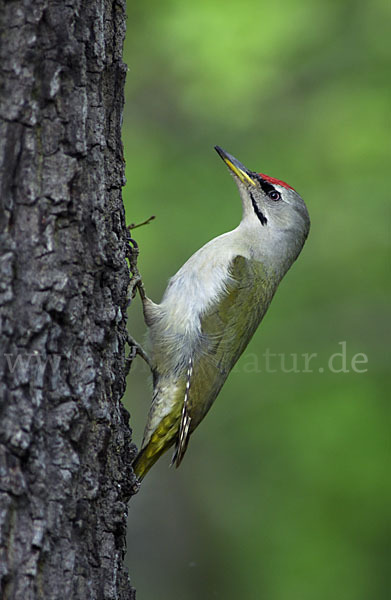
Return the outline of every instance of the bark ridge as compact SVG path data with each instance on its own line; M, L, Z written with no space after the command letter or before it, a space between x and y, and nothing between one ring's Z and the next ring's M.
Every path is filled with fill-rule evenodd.
M0 598L16 600L78 598L133 598L135 594L123 565L127 504L136 482L129 466L135 453L128 424L128 415L120 402L125 388L125 360L127 290L129 274L126 258L126 229L120 188L124 183L124 162L120 135L123 105L123 90L126 68L121 59L125 27L125 1L102 0L93 2L46 0L14 0L0 5L0 464Z

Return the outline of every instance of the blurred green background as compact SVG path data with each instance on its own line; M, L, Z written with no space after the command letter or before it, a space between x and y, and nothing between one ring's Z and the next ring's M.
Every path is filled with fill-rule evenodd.
M382 600L388 597L389 414L386 403L388 349L386 280L389 237L389 168L385 117L389 88L388 55L390 6L383 2L281 0L274 2L201 0L197 3L171 0L165 2L129 3L125 60L129 68L123 129L128 181L124 191L128 224L156 215L154 223L133 231L141 249L139 264L149 296L159 302L167 281L196 249L213 237L237 226L241 215L240 199L228 171L212 147L218 143L250 168L283 179L295 187L307 202L312 221L311 234L299 259L283 281L265 319L210 412L193 436L181 469L168 469L170 455L163 457L150 472L129 508L129 566L139 600L251 599L282 600ZM132 366L126 399L136 443L140 444L151 395L147 369L139 359ZM277 356L271 364L276 372L265 372L265 350L286 355L285 370L293 367L291 354L298 355L298 372L285 373ZM138 298L129 311L129 330L141 340L145 332ZM347 372L330 372L328 358L343 348L340 342L346 342ZM364 373L352 371L351 360L356 353L365 353L369 363L357 365ZM303 353L317 353L309 372L304 372ZM338 356L332 366L339 368L341 360Z

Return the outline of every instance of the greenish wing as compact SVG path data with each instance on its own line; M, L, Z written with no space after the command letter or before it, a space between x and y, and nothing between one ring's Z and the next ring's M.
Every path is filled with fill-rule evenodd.
M194 429L206 414L225 381L230 371L246 347L258 326L270 303L277 285L266 274L262 263L242 256L236 256L231 264L227 290L218 303L205 313L201 321L205 349L195 361L190 386L189 400L187 409L191 418L190 432Z

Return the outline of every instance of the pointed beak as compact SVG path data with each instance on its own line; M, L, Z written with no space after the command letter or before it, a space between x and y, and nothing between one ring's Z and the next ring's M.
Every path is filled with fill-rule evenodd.
M227 165L230 169L242 182L255 186L256 183L250 176L251 171L250 171L239 161L234 157L225 151L219 146L215 146L215 149L222 159Z

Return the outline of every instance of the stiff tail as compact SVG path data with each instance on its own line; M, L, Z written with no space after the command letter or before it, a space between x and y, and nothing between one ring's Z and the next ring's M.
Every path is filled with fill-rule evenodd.
M175 442L178 430L178 426L180 419L180 408L173 410L161 420L147 442L142 448L136 458L133 464L133 469L139 480L142 480L149 470L162 454L168 450Z
M142 449L139 453L133 463L132 467L139 481L143 479L150 469L158 459L168 448L162 448L158 451L152 454L149 445Z
M193 372L193 363L190 357L186 374L186 379L185 390L183 398L183 403L178 402L171 412L162 419L152 434L147 444L140 451L133 464L134 471L140 481L141 481L149 470L162 454L167 450L175 443L176 447L171 463L178 467L181 462L186 451L190 435L190 430L191 418L189 410L189 399L191 379Z

